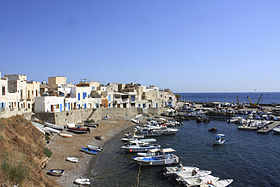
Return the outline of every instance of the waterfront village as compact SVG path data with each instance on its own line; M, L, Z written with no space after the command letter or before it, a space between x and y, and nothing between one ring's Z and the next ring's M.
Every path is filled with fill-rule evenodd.
M144 109L155 108L174 107L176 102L176 97L169 89L161 90L155 86L143 86L139 84L124 84L110 83L106 85L99 84L101 82L83 80L76 84L67 83L67 78L62 76L48 77L48 82L27 81L27 75L19 74L6 74L2 77L0 72L1 79L0 84L1 89L0 96L0 109L2 112L2 117L7 117L16 114L21 114L29 112L38 113L61 112L82 109L111 108L140 108Z
M97 182L100 177L102 181L105 176L91 176L92 171L88 167L93 155L100 155L107 141L119 134L123 134L121 150L136 157L131 158L139 168L137 176L141 174L141 166L166 166L162 174L169 179L174 179L178 183L184 186L223 187L230 185L234 179L224 179L211 175L212 170L205 170L192 166L184 166L179 157L174 154L175 150L171 147L162 147L158 144L154 144L159 136L174 135L179 131L183 121L196 120L197 124L202 122L207 124L212 120L224 120L230 123L237 123L240 130L252 130L265 134L272 130L276 133L280 133L279 125L280 107L276 106L259 104L260 97L257 103L253 103L248 96L249 103L235 103L223 103L219 102L199 103L184 101L178 101L178 95L173 94L169 89L161 90L155 86L143 86L139 84L123 84L111 83L103 85L95 81L83 80L76 84L67 83L66 77L49 77L47 82L27 81L27 76L19 74L5 74L0 81L0 105L1 109L0 116L1 120L0 137L1 146L0 152L6 155L1 157L0 184L6 186L17 184L25 184L21 186L64 186L89 185L93 182ZM225 135L218 133L216 128L208 128L209 133L217 133L213 145L223 145L226 140ZM134 186L139 186L140 180L138 176ZM26 165L21 163L33 163ZM108 173L109 179L112 173ZM26 175L31 176L27 180ZM63 179L58 177L64 175Z

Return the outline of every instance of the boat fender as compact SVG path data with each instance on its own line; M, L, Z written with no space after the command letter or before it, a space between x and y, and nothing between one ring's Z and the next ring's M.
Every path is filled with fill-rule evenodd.
M130 149L129 152L132 152L132 149Z

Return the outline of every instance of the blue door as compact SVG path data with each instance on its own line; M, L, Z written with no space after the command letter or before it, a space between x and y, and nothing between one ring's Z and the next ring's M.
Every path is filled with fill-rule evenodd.
M84 104L84 109L86 109L86 104Z
M60 104L60 112L62 112L62 104Z
M80 93L78 93L78 100L80 100Z

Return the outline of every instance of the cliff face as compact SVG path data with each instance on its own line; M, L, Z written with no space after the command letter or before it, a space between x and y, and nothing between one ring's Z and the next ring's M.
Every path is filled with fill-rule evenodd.
M0 186L7 186L16 185L20 184L20 186L57 186L56 182L55 182L48 178L44 172L41 171L44 165L48 159L47 156L49 152L45 145L45 137L43 133L42 133L34 127L33 127L32 123L21 116L14 116L16 117L4 118L0 120L0 182Z

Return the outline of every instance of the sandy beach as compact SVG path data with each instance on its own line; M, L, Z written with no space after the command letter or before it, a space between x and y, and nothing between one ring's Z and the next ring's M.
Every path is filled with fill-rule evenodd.
M92 160L97 157L94 155L90 155L80 151L81 147L85 147L89 144L93 145L104 146L105 143L116 135L128 128L136 125L129 121L124 118L114 118L98 121L99 125L97 129L91 128L91 132L86 134L75 134L66 132L70 134L74 134L72 138L64 138L57 135L51 136L52 140L50 142L47 146L53 153L50 161L45 169L45 173L46 172L51 169L65 169L65 173L62 177L58 177L48 176L55 180L62 186L68 186L66 187L77 186L73 182L75 178L86 177L87 173L87 169ZM65 160L66 156L73 156L79 158L79 163L72 163ZM94 136L103 136L102 140L96 140Z

